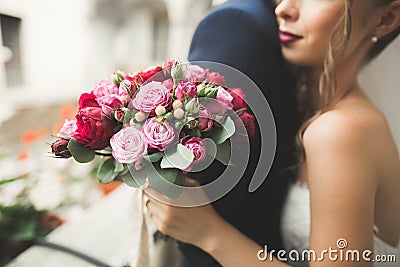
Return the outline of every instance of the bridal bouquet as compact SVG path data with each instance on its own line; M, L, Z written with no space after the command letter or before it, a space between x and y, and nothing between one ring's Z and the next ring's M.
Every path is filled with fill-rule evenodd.
M66 121L57 135L58 139L51 144L52 153L59 158L72 158L81 163L91 162L96 155L105 157L98 169L97 176L101 183L108 183L115 179L120 179L130 186L139 187L148 181L154 189L174 198L178 197L182 191L170 188L169 184L184 185L185 173L207 167L207 158L215 159L226 165L230 162L230 140L235 134L239 141L255 134L254 117L248 113L242 90L238 88L227 88L225 78L221 75L193 64L182 64L177 61L169 61L163 65L152 67L134 74L117 71L108 79L99 81L91 91L80 96L76 120Z

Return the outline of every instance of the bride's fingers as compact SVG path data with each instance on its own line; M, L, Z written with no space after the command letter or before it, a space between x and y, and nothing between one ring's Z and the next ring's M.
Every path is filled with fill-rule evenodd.
M185 186L192 187L197 187L201 185L199 182L193 179L186 177L185 182Z

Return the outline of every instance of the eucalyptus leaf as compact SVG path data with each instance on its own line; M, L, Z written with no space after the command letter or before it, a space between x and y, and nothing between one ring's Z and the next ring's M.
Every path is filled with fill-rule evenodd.
M75 138L71 138L69 142L67 147L69 151L73 157L76 161L81 163L85 163L89 162L93 160L95 156L95 151L86 149L83 145L78 142Z
M119 173L114 172L115 169L114 160L115 162L114 158L108 158L108 159L102 162L99 167L97 173L97 177L100 183L103 184L107 184L111 182L118 174Z
M181 173L178 169L163 169L157 164L152 165L154 168L149 167L147 173L149 182L153 189L173 199L177 198L182 194L184 187L179 187L174 185L175 183L182 184L182 180Z
M190 150L181 144L178 144L176 148L172 149L167 149L165 152L165 156L169 163L173 165L176 168L182 170L188 168L193 161L194 159L194 155L191 150Z
M163 154L159 152L155 153L152 153L154 154L144 156L144 159L150 162L156 162L160 160L163 156Z
M126 174L122 177L127 185L132 186L133 183L137 185L136 187L143 185L147 177L147 172L146 167L142 167L142 169L138 170L134 167L134 164L130 165L126 168L126 172L129 174Z
M119 173L123 171L124 171L124 167L123 164L122 164L116 160L115 161L115 167L114 172Z
M230 140L227 140L223 143L218 145L217 148L217 152L215 158L220 162L225 165L228 165L230 160L231 152L231 145Z
M211 133L211 137L216 143L217 144L221 144L223 143L232 136L235 132L235 125L233 120L228 116L225 121L220 128L216 128L212 134Z
M168 157L163 157L161 161L160 166L162 169L169 168L177 168L166 158Z

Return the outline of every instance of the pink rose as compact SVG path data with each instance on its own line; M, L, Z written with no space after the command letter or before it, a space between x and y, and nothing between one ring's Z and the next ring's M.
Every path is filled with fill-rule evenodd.
M247 108L247 105L244 99L245 99L245 96L243 92L240 88L233 88L230 90L227 91L231 94L232 98L233 96L232 102L234 111L235 110L243 109Z
M143 133L135 127L128 127L120 130L118 133L114 134L110 140L110 144L112 148L112 155L118 162L123 163L130 164L135 163L139 161L147 154L147 144L144 137Z
M118 86L113 83L112 81L108 80L100 80L92 91L93 94L98 98L108 95L113 94L118 92Z
M104 114L99 104L97 102L94 94L83 93L79 100L79 104L80 108L76 116L77 123L76 121L77 129L73 136L78 142L82 144L87 148L91 150L98 150L103 149L109 145L109 141L111 137L114 133L114 128L117 126L115 121L108 119Z
M162 84L163 85L168 89L170 93L172 93L174 85L174 81L173 78L170 78L170 79L163 81Z
M216 100L221 102L225 104L230 108L233 108L233 106L232 102L233 98L231 94L221 86L218 87L218 92L216 98Z
M159 82L153 81L141 87L132 102L134 108L141 111L146 113L150 113L154 116L154 111L157 106L163 106L166 108L171 104L172 100L169 90L163 85Z
M215 99L208 98L205 98L201 99L201 104L206 108L207 108L208 113L212 114L213 115L222 115L226 113L227 109L228 108L224 102L219 101Z
M129 94L127 90L123 85L119 87L109 80L103 80L98 82L96 86L91 92L95 95L97 101L101 107L103 112L110 117L111 111L126 105L129 100Z
M180 82L177 86L175 91L175 95L180 101L184 101L187 97L191 99L197 96L197 87L195 83L193 82Z
M155 119L157 118L152 118L147 120L143 126L142 130L145 139L149 147L159 149L157 150L161 151L165 150L171 143L175 141L176 137L176 133L173 124L166 121L158 122Z
M201 138L197 137L193 137L191 138L185 142L184 141L184 146L190 150L191 150L194 155L194 159L192 164L195 164L200 162L203 161L206 156L206 145L202 140Z
M72 138L73 135L77 129L76 120L68 120L66 119L63 126L62 127L57 135L57 137L59 137L63 138L68 139Z
M205 132L206 132L212 129L213 123L212 117L211 114L207 108L203 107L201 107L198 114L199 114L197 127L200 131Z
M194 155L194 159L190 166L184 170L182 171L185 173L190 171L193 165L198 163L204 160L206 156L206 145L202 140L202 139L197 137L193 137L184 142L183 145L191 151Z
M194 82L195 81L203 81L206 77L206 72L204 69L197 65L187 65L183 67L184 73L185 78L190 81Z
M180 64L177 60L173 60L169 61L168 60L165 64L164 62L163 69L164 70L165 70L169 72L170 72L172 68Z
M219 75L221 74L214 72L209 71L211 70L207 70L207 81L216 85L222 86L226 86L226 81L224 77L225 76Z

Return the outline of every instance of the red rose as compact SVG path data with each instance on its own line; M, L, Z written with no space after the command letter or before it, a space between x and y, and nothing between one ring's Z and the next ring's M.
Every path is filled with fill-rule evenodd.
M81 95L79 102L80 109L76 115L77 125L77 129L73 137L87 148L93 150L98 150L103 149L109 145L109 141L114 133L114 129L116 126L116 122L109 119L105 117L100 106L97 102L94 94L85 94Z
M140 74L132 75L134 74L128 74L125 76L125 80L129 81L131 84L129 91L132 96L135 95L135 94L140 86L144 83L143 79Z
M234 111L235 110L243 109L247 108L247 105L244 99L245 97L244 93L243 92L240 88L231 88L233 89L227 91L231 94L231 95L233 98L232 102Z
M146 69L141 72L140 71L140 75L143 79L145 81L149 80L151 78L156 75L161 71L164 69L160 66L154 66Z
M255 134L255 126L254 119L255 119L253 115L252 115L247 112L243 112L239 117L241 120L247 131L248 136L251 137Z
M96 99L96 96L92 93L85 93L81 95L79 101L79 109L85 108L88 107L100 107Z

